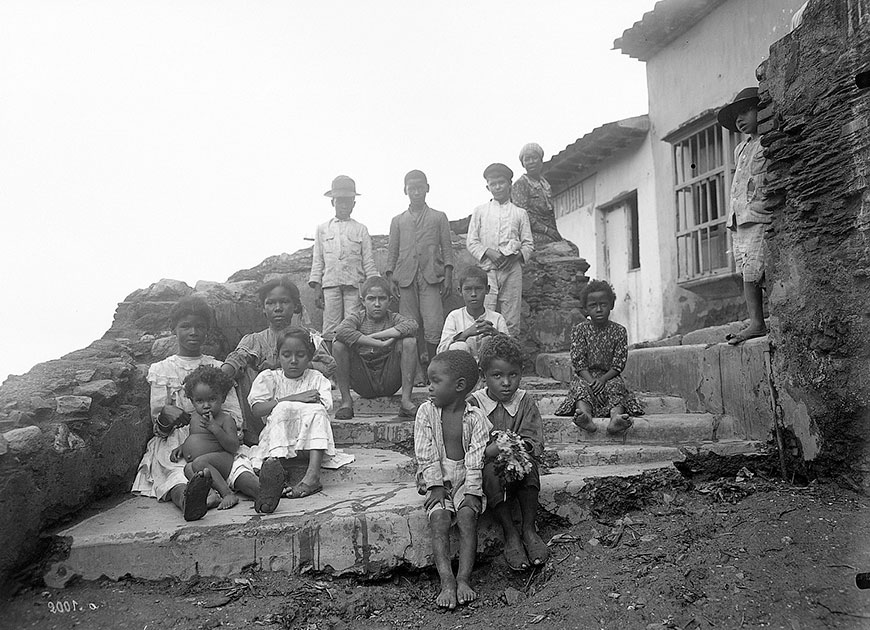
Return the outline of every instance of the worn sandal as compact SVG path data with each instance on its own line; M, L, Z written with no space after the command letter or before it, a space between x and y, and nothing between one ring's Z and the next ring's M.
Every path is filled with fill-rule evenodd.
M187 484L185 490L184 495L185 501L183 514L186 521L194 521L203 518L208 511L207 500L211 487L211 481L205 477L200 473L192 477Z
M352 407L341 407L335 411L335 419L340 420L348 420L354 418L354 412Z
M410 408L400 407L398 415L399 418L410 419L416 419L417 407L415 406L409 409Z
M322 489L322 484L318 483L312 487L304 482L300 482L289 491L289 493L284 493L287 498L295 499L304 498L320 492Z
M259 491L254 503L255 510L259 513L270 513L274 512L278 505L282 494L284 481L284 470L279 460L275 458L268 458L263 464L260 470L259 477Z

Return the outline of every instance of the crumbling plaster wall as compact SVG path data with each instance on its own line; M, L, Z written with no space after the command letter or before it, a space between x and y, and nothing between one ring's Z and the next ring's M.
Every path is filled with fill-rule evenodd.
M767 62L759 68L762 101L759 122L769 163L767 194L775 216L769 235L768 283L771 317L774 380L784 423L795 432L806 460L815 460L816 471L825 474L850 473L870 484L870 460L867 449L870 420L870 260L870 90L858 90L853 77L870 66L870 0L812 0L804 15L802 26L773 45Z

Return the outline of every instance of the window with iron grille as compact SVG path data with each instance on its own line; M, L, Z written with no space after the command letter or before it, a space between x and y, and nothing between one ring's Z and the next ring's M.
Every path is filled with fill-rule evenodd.
M689 282L730 273L734 270L733 258L730 253L730 235L726 225L729 203L729 193L733 170L733 151L740 139L739 134L730 132L713 122L695 133L673 142L675 177L675 194L678 282Z

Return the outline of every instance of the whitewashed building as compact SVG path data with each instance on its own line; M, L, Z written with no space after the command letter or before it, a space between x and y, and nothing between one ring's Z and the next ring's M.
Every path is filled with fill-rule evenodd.
M618 294L613 319L627 326L631 342L655 339L745 317L741 280L735 272L726 220L734 148L741 138L716 124L716 112L744 87L757 84L756 69L766 57L771 44L789 31L792 17L805 0L662 0L613 43L617 50L646 63L650 114L604 124L577 140L545 162L545 175L553 187L558 228L575 245L590 264L589 276L610 280Z

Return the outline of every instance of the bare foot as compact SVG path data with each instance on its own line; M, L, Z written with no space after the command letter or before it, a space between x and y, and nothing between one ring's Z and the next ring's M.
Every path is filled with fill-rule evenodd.
M219 494L216 490L212 489L209 493L206 502L206 506L209 510L219 506L221 502L221 498Z
M477 599L477 595L476 593L465 580L457 580L456 595L459 604L463 605L471 602Z
M504 540L504 553L506 561L510 569L514 571L523 571L529 568L529 560L521 538L515 533Z
M441 586L441 590L436 598L436 603L439 607L446 608L451 610L456 608L457 604L457 585L455 580L451 579L452 580L442 580Z
M533 566L540 566L545 565L549 557L549 551L547 546L535 530L527 530L523 532L523 542L528 556Z
M236 494L231 492L223 497L218 508L220 510L224 510L229 509L233 507L238 504L239 500Z
M597 431L597 427L594 422L593 418L587 413L579 410L574 417L573 422L577 427L590 433L593 433Z
M607 427L608 434L615 435L622 434L633 425L633 421L628 414L611 412L611 419Z

